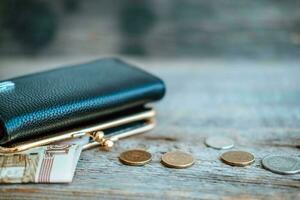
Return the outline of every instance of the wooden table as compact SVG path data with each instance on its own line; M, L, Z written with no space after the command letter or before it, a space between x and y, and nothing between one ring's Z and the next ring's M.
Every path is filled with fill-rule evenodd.
M96 149L83 152L77 166L75 177L71 184L52 184L0 185L0 199L73 199L80 198L87 199L91 198L116 199L286 199L300 199L300 174L294 175L280 175L272 173L262 168L260 159L271 154L279 154L300 156L300 73L299 62L285 61L280 62L260 61L186 60L160 61L146 60L136 60L150 71L158 75L164 79L167 85L167 94L163 101L155 104L158 114L158 127L149 133L119 141L111 152L100 152ZM212 135L225 135L234 139L236 143L234 149L245 150L253 153L256 159L255 163L247 167L232 167L222 163L219 159L220 154L225 151L220 151L209 148L204 145L205 138ZM78 59L44 59L35 60L27 59L17 59L13 61L9 59L1 59L0 78L9 77L45 69L39 67L51 68L58 64L77 62ZM166 168L160 164L160 157L165 152L176 149L189 152L194 155L196 162L193 166L187 169L172 169ZM151 152L154 157L151 163L143 167L133 167L122 165L118 160L119 153L130 148L144 148Z

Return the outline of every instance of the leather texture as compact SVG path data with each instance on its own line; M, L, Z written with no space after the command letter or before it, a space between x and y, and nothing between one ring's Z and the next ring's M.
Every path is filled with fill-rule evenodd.
M25 76L6 80L15 83L15 88L8 90L0 90L0 144L10 143L20 139L24 140L34 138L38 136L46 136L64 128L75 126L94 119L137 107L162 98L165 92L165 86L162 80L142 70L132 66L118 59L107 58L93 61L88 63L71 66Z

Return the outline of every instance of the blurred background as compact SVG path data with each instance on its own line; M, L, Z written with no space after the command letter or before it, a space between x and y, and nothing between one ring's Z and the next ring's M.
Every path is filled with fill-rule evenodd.
M0 78L5 78L36 70L31 70L31 66L51 66L64 64L106 56L116 55L126 57L139 59L166 60L183 59L188 60L192 59L201 60L205 59L240 60L266 60L270 61L297 60L300 54L300 1L296 0L200 0L154 0L150 1L144 0L54 0L50 1L42 0L0 0L0 7ZM1 70L2 67L7 68L15 67L13 70ZM22 73L17 70L22 67Z
M187 133L192 130L188 127L198 127L197 133L203 131L200 127L213 129L222 127L232 128L277 127L298 128L300 117L300 61L300 0L147 0L41 0L0 0L0 81L13 77L63 66L85 62L101 57L112 56L120 57L162 78L167 86L167 96L157 107L163 111L158 115L165 126L170 126L169 133L176 131L176 127L185 127L177 131ZM292 139L285 141L286 145L293 143ZM253 131L253 135L260 136L259 131Z
M16 56L20 55L35 56L49 56L106 55L119 54L124 55L150 57L228 57L263 58L294 58L300 55L300 0L238 0L166 0L162 1L156 0L151 1L139 0L56 0L52 1L40 0L0 0L0 56Z

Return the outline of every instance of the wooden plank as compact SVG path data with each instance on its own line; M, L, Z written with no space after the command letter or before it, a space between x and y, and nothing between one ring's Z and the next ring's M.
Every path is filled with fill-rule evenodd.
M242 0L238 1L234 0L221 1L217 0L206 1L202 0L167 0L163 2L156 0L150 3L142 3L139 11L130 10L130 5L134 5L131 0L123 1L122 4L117 4L113 1L105 1L90 0L86 1L80 1L78 10L72 13L64 12L61 2L52 1L49 6L59 16L57 20L58 28L54 30L55 34L54 40L37 53L44 55L64 55L113 54L123 52L139 52L148 56L193 56L197 57L214 56L257 58L291 58L298 57L300 53L300 30L299 26L300 16L299 8L300 4L298 0L279 1L275 0L256 0L252 1ZM11 29L2 26L0 45L0 53L8 56L13 55L21 55L32 52L22 45L20 41L15 39L15 35L11 33ZM131 30L131 26L140 28L126 32L124 18L133 16L140 17L139 12L145 12L154 17L153 23L146 24L140 36L138 32L141 27L133 21L127 29ZM130 13L128 17L125 13ZM34 33L29 36L34 37Z
M300 82L299 78L300 70L297 66L298 62L263 62L208 60L180 61L149 61L137 60L136 62L145 64L144 68L162 77L166 82L168 90L166 98L155 105L158 112L158 126L152 132L118 142L111 152L100 152L96 149L83 152L77 167L74 179L71 184L44 184L0 185L0 199L74 199L78 198L91 199L101 198L106 199L217 199L300 199L300 175L277 175L263 169L261 165L261 159L270 154L284 154L300 156ZM245 150L254 153L256 160L254 164L245 168L233 167L223 164L219 159L219 155L223 152L206 147L203 142L208 135L228 135L236 141L235 149ZM192 153L196 159L195 165L187 169L171 169L163 167L160 163L160 157L163 153L173 149L178 149ZM143 167L131 167L120 164L117 158L120 152L127 149L136 147L148 149L154 157L151 163ZM20 72L12 72L9 67L14 64L7 62L6 66L0 69L0 75L7 71L11 75ZM42 61L30 61L31 65L34 70Z

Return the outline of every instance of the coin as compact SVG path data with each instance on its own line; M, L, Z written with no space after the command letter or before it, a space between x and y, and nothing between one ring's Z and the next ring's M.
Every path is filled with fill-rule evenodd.
M291 156L273 155L265 157L262 161L262 164L264 168L275 173L282 174L295 174L300 172L300 158Z
M225 163L234 166L244 166L252 164L255 160L254 156L251 153L243 151L229 151L224 153L223 153L220 158Z
M121 153L119 157L119 159L123 164L135 166L141 166L146 164L150 162L152 158L152 155L148 152L144 150L138 149L133 149Z
M161 159L161 163L167 167L174 168L186 168L194 164L194 160L193 156L187 153L180 151L171 151L173 152L168 152L162 155Z
M215 149L220 149L218 150L225 149L229 149L233 147L234 145L234 141L231 139L227 137L221 136L212 136L207 138L206 137L205 143L206 145Z

